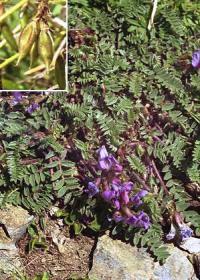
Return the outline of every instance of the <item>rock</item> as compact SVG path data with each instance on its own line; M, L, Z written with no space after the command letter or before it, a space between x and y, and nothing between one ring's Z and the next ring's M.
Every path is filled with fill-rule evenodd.
M63 253L68 250L67 244L68 246L70 239L71 238L67 238L63 233L59 227L59 226L55 224L55 228L56 229L52 230L51 235L53 243L56 245L60 253Z
M33 219L34 217L29 215L27 211L20 207L17 207L10 205L4 209L0 209L0 280L4 280L14 272L16 272L16 270L20 271L22 265L19 257L18 250L15 244L25 233L29 224Z
M13 275L14 272L22 270L22 264L20 259L16 251L16 254L12 252L4 251L0 250L0 280L4 280L8 278L6 277Z
M198 279L195 274L193 265L192 264L187 257L188 257L189 254L172 245L169 245L168 248L170 255L167 259L164 265L161 266L158 262L154 263L154 275L156 280L179 280L177 279L186 280L196 280Z
M30 216L26 210L20 207L16 207L12 205L8 205L5 209L0 209L0 222L4 227L5 230L6 228L7 233L14 243L18 241L25 233L30 222L33 220L34 216Z
M189 252L190 253L200 253L200 240L199 238L191 237L189 238L187 238L184 242L179 245L179 247Z
M0 250L17 250L17 248L15 244L12 239L8 237L3 229L4 228L0 228Z
M138 251L137 248L121 242L122 241L114 240L105 235L100 238L98 242L97 247L94 254L93 265L92 269L89 273L89 278L92 280L117 280L143 280L152 279L153 275L153 260L149 255L145 253L145 250Z
M91 270L89 273L89 279L92 280L147 280L179 280L177 279L186 280L197 280L194 271L193 266L187 258L188 253L183 251L178 248L174 247L173 245L169 245L169 250L171 254L166 261L165 265L161 265L157 262L154 262L153 258L147 253L145 249L139 249L129 244L126 244L118 240L113 240L106 235L103 235L99 240L97 244L97 248L95 250L93 260L93 265Z

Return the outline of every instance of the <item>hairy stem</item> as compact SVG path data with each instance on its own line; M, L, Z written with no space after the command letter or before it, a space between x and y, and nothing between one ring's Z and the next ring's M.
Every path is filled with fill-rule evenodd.
M143 186L145 190L149 190L150 189L148 185L141 179L139 175L132 170L131 173L138 182Z
M148 25L148 30L150 31L152 27L154 22L154 18L156 13L157 8L158 0L153 0L153 7L150 19Z
M40 19L41 21L41 19L45 21L46 21L49 14L49 7L48 2L50 1L46 0L40 0L37 11L36 18Z
M166 194L169 194L169 192L163 180L162 179L162 178L155 164L154 160L150 161L152 162L152 166L155 172L155 173L157 176L163 189Z

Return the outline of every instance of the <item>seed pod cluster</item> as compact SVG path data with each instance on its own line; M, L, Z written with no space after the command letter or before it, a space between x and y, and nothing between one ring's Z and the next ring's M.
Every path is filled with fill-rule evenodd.
M51 36L50 31L48 24L36 18L26 25L22 31L19 38L19 56L17 64L18 66L21 61L24 58L29 54L30 54L30 66L33 66L34 61L38 58L38 53L40 57L44 63L46 67L47 72L49 72L50 65L52 61L53 57L53 40Z

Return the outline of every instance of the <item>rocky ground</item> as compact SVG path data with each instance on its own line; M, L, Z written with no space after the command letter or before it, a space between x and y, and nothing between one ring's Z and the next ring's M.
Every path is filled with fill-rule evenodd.
M73 238L71 238L68 230L64 226L61 231L60 228L54 221L49 221L47 226L48 228L46 233L47 239L47 250L41 249L33 250L27 254L27 248L29 241L28 234L19 242L19 254L26 274L32 277L36 274L40 274L45 271L49 272L50 275L53 280L69 279L73 278L78 279L86 277L89 271L91 264L91 260L90 256L93 251L93 247L95 243L95 240L89 237L81 235Z
M200 245L199 239L191 237L182 245L176 247L172 244L168 244L170 255L163 266L158 262L156 262L145 249L137 248L118 240L113 240L106 234L98 238L98 241L91 237L83 235L72 237L67 227L63 225L62 220L48 218L46 222L45 231L45 248L36 247L30 251L30 236L25 232L33 217L28 215L26 211L18 207L9 206L6 210L0 210L1 223L0 242L0 280L10 280L15 279L12 273L26 275L28 279L33 279L35 275L41 275L44 271L48 272L52 280L88 279L93 280L180 280L195 280L200 279L199 261ZM16 278L21 280L22 278Z

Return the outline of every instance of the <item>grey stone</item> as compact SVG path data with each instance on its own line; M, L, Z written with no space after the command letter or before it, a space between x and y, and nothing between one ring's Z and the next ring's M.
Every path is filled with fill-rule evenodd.
M192 264L187 257L188 257L188 253L183 251L178 248L173 246L174 245L169 245L168 248L170 255L167 259L164 265L161 266L158 262L154 263L154 271L155 279L162 280L179 280L177 279L186 280L196 280L198 279L195 274L194 269Z
M25 233L29 224L33 219L34 217L29 215L27 211L20 207L17 207L10 205L4 209L0 209L0 225L1 223L0 232L0 280L5 280L9 276L13 274L13 272L20 271L22 268L22 266L18 252L18 249L15 244Z
M174 247L173 245L169 245L169 250L171 254L167 259L164 265L160 265L158 262L154 262L154 259L147 253L145 249L139 249L129 244L126 244L118 240L112 240L109 236L105 235L98 240L97 247L95 250L93 260L93 265L91 270L89 273L89 279L92 280L158 280L197 280L194 271L193 266L187 257L188 253L183 251L178 248Z
M112 239L105 235L100 238L98 242L97 247L94 254L93 265L92 269L89 273L89 279L104 280L131 280L135 279L140 280L145 280L153 278L153 262L150 256L143 251L138 252L138 249L129 245L125 244L120 241Z
M184 242L179 245L179 247L183 249L188 251L190 253L200 253L200 240L199 238L191 237L187 239Z
M17 250L17 248L15 244L11 238L7 236L3 228L0 228L0 250L11 250L9 251Z
M0 222L6 229L9 236L12 240L13 242L17 242L25 233L30 222L33 220L34 216L30 216L26 210L21 207L17 207L12 205L8 205L5 209L0 209Z
M7 279L8 276L12 276L14 274L12 273L18 272L23 270L22 268L22 264L20 259L17 253L16 251L16 253L9 251L2 251L1 249L0 254L0 280L4 280Z

